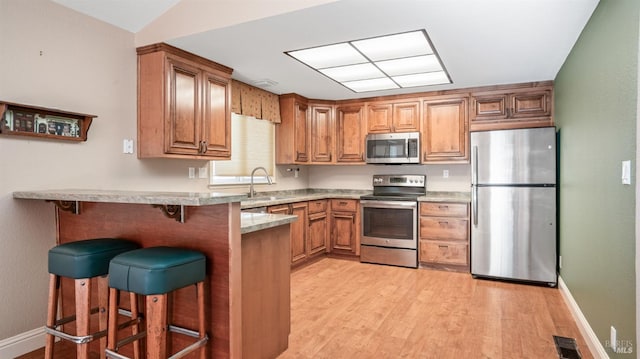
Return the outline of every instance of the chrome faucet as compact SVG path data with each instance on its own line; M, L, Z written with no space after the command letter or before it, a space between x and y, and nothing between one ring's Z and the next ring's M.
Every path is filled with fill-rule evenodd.
M263 167L257 167L252 170L251 175L250 190L248 196L249 198L253 198L256 194L255 190L254 189L254 175L256 171L261 169L265 172L268 183L270 185L273 183L270 176L268 174L267 170Z

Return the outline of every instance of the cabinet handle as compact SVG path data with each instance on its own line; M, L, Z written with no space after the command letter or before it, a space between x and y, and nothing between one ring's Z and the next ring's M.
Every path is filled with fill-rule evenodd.
M201 153L206 153L208 150L208 145L207 141L203 141L203 152Z
M439 205L438 208L440 209L444 209L442 210L447 209L450 208L446 205Z
M441 225L448 225L448 221L439 221L438 223Z
M339 205L344 206L346 206L348 203L349 202L341 201L340 200Z
M439 245L437 246L441 249L445 249L448 248L448 245Z

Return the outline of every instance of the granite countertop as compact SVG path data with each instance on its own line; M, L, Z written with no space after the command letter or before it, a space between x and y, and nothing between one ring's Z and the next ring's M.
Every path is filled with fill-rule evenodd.
M243 212L241 215L241 234L249 233L265 229L287 224L294 222L299 218L295 215L272 214L266 213L257 213Z
M102 190L72 189L55 190L19 191L13 192L13 197L19 199L59 200L64 201L96 202L119 203L142 204L181 205L196 206L201 206L221 204L233 202L240 202L248 197L244 194L237 194L206 192L178 192L144 191Z
M241 201L241 208L246 209L298 202L334 198L358 199L363 195L372 194L371 190L355 190L333 189L306 189L302 190L284 191L264 192L258 193L256 197L252 198L246 198Z

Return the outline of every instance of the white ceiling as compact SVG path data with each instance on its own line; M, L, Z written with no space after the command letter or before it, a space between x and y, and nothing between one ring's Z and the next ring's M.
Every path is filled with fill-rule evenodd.
M293 92L315 99L345 99L522 82L553 80L597 5L599 0L340 0L291 12L219 28L190 35L163 39L167 43L210 59L234 69L233 78L248 83L268 79L278 83L264 89L278 94ZM284 54L285 51L414 30L425 29L451 77L453 84L388 91L356 93L336 83ZM58 3L132 32L137 33L159 16L171 15L178 2L191 1L192 9L195 0L52 0ZM280 5L288 0L260 0ZM239 1L237 11L241 12L246 2ZM225 6L232 6L233 0L225 0ZM182 21L190 21L182 13Z

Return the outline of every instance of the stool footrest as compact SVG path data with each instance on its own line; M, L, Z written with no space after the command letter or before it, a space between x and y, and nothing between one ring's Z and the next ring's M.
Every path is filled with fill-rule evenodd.
M116 359L131 359L116 352L125 345L129 344L146 336L147 332L146 330L135 335L132 335L121 340L117 344L115 350L106 349L106 357ZM204 337L186 347L168 358L169 359L178 359L203 346L208 342L208 336L206 333ZM200 336L199 332L185 328L173 325L169 325L168 330L172 332L195 338L199 338Z
M185 356L196 349L197 349L207 344L208 338L209 337L205 335L205 337L200 339L194 343L190 345L173 355L168 358L169 359L176 359L181 358Z
M44 326L45 332L56 337L70 341L76 344L83 344L88 343L96 339L103 337L107 335L107 330L100 331L95 333L83 336L77 336L69 334L60 330L58 330L53 327Z

